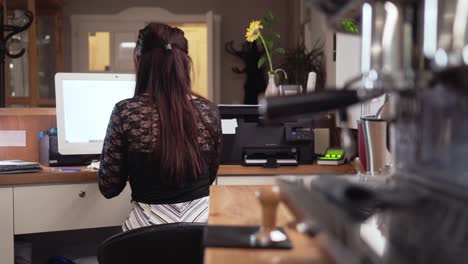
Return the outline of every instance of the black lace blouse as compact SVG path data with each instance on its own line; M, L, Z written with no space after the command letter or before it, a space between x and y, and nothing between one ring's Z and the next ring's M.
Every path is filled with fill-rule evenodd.
M161 173L158 169L158 165L148 157L158 145L159 137L159 127L165 125L160 123L158 111L146 96L137 96L133 98L124 100L116 104L111 115L102 151L100 167L98 174L99 189L106 198L111 198L118 195L125 187L128 179L132 190L132 197L134 201L151 204L169 204L189 201L209 195L209 187L216 178L217 171L219 166L222 134L218 108L212 103L205 99L200 98L192 99L193 110L198 112L197 116L198 120L197 139L205 158L207 169L205 173L182 187L177 187L164 184L161 180ZM155 168L148 173L148 166Z

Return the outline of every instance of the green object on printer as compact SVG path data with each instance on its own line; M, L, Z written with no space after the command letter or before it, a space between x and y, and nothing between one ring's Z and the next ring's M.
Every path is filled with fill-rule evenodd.
M344 150L335 148L331 148L327 150L324 156L318 158L317 163L317 164L322 165L336 165L343 164L344 162Z

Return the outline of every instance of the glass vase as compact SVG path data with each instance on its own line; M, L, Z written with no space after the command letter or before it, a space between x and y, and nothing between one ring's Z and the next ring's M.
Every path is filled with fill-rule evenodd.
M267 87L265 91L265 97L278 96L279 94L279 89L276 83L275 76L274 74L268 73L269 80L268 83Z

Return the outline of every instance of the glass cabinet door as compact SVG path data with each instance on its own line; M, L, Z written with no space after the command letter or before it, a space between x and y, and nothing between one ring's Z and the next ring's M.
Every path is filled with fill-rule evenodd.
M57 1L43 1L7 0L6 7L7 25L24 26L29 20L26 15L25 10L32 11L34 20L30 27L25 31L19 34L14 35L7 44L7 48L11 54L18 54L23 48L25 51L24 55L19 58L6 58L5 70L6 68L5 102L7 107L51 107L55 106L55 74L63 70L63 41L62 26L63 16L62 11L63 3L61 0Z
M16 35L8 42L7 50L12 54L18 54L24 48L26 52L21 58L12 59L7 57L6 62L6 67L9 72L9 86L10 88L7 95L13 97L19 98L24 97L30 97L29 77L28 56L28 32L23 32ZM10 25L20 26L24 25L28 21L24 14L24 11L16 10L9 14L7 20Z
M55 84L54 77L56 72L58 71L57 66L57 60L56 53L57 47L56 24L56 17L51 15L41 15L37 17L37 37L36 42L38 58L38 68L39 90L39 97L42 99L55 99Z

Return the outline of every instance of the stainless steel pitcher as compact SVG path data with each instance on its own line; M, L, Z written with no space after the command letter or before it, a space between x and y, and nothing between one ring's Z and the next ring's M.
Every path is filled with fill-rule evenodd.
M368 116L366 117L362 117L361 120L363 131L364 137L364 141L366 152L366 171L374 175L379 175L382 171L382 170L391 165L391 156L389 148L388 124L385 120L372 116Z

